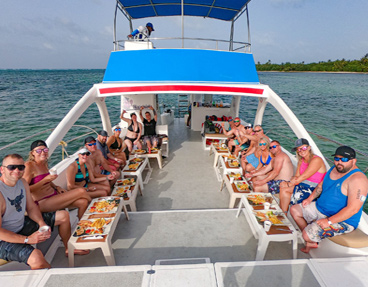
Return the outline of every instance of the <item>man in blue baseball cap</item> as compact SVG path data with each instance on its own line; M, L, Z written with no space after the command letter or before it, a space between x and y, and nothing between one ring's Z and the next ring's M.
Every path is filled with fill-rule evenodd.
M155 31L152 23L148 22L145 27L141 26L140 26L130 34L129 33L128 38L134 38L134 40L141 41L147 41L153 31Z

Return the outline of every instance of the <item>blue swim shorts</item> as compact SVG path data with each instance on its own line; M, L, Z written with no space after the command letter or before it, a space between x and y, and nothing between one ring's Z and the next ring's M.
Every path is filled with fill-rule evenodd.
M3 241L0 241L0 258L9 261L15 261L22 262L26 264L30 256L34 249L32 245L27 244L11 243ZM39 229L39 225L27 216L25 218L24 225L22 229L18 234L28 236L32 234ZM48 213L42 213L43 218L46 224L51 227L51 230L53 230L55 222L55 212L50 212Z
M295 186L291 198L290 204L293 205L301 203L301 202L309 197L314 190L316 188L305 183L301 182L301 183Z
M285 180L272 180L268 182L267 181L268 187L268 189L270 193L274 194L278 194L280 191L280 183L284 181Z

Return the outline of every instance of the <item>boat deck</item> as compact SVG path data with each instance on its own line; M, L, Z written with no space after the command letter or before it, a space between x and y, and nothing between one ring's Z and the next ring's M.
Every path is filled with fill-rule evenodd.
M153 170L149 183L144 187L143 196L137 196L137 212L130 212L129 222L122 213L112 240L112 245L117 267L107 266L102 251L98 249L85 256L75 256L75 268L68 268L68 261L60 242L54 257L51 261L53 269L36 271L2 272L1 276L5 283L18 285L27 282L24 286L189 286L244 286L249 283L253 286L263 286L272 281L278 286L332 286L326 280L321 278L317 270L318 261L299 251L297 260L292 260L292 245L288 242L270 242L264 261L255 262L257 243L244 216L235 217L237 209L228 209L229 195L225 189L221 192L213 167L213 156L209 157L209 152L203 150L200 133L192 131L185 127L183 119L175 119L174 123L169 127L170 155L164 162L164 169L159 169L156 160L150 160ZM344 259L352 264L349 270L356 270L368 267L367 258L352 260ZM332 280L334 286L338 279L347 282L345 277ZM347 268L345 262L335 268ZM357 278L356 286L363 286L361 282Z

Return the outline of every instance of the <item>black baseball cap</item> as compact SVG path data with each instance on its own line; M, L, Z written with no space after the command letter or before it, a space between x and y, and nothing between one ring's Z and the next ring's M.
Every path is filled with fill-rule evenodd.
M298 147L302 146L303 145L308 145L309 147L309 143L307 139L301 138L299 140L298 138L295 142L295 147L291 149L293 150L291 151L296 151Z
M41 140L38 140L34 141L31 145L30 149L31 151L37 147L42 146L46 146L47 148L47 145L45 141Z
M96 140L93 136L89 136L85 138L84 143L84 144L88 143L92 141L96 141Z
M354 159L356 158L356 154L354 149L348 146L340 146L340 147L336 149L335 154L331 155L334 156L335 156L339 155L343 157L350 159L348 160Z
M108 136L108 135L107 131L103 130L101 130L100 132L99 130L99 135L106 137Z

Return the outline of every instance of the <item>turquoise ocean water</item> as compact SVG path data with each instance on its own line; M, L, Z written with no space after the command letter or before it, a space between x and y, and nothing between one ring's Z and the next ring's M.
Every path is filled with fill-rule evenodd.
M367 118L368 74L295 73L270 73L264 72L259 74L261 83L269 85L281 97L297 116L307 130L351 146L368 155L368 122ZM0 70L0 107L1 111L0 128L0 148L10 143L55 127L75 103L91 88L93 83L97 83L102 81L104 70ZM291 148L293 142L296 138L288 129L281 116L274 113L274 109L270 105L266 110L263 123L264 129L269 132L271 137L279 140L286 148ZM101 123L96 105L92 105L76 124L89 126L98 131L101 127ZM15 152L27 156L30 144L34 140L39 138L46 139L50 131L41 135L0 151L0 158L9 153ZM256 109L257 100L250 98L242 98L240 115L242 119L253 122ZM120 110L119 98L111 98L106 100L112 122L118 122ZM330 157L337 146L312 135L326 157ZM86 128L75 127L67 135L65 141L88 132ZM177 96L173 95L168 97L160 96L159 101L170 106L177 106ZM71 153L75 152L82 144L81 140L69 143L67 150ZM358 155L358 164L363 170L368 166L368 162ZM54 154L51 160L53 164L60 159L60 148ZM216 97L226 101L226 97Z

